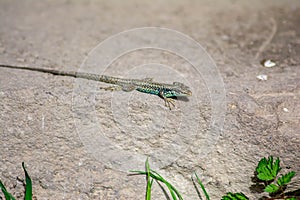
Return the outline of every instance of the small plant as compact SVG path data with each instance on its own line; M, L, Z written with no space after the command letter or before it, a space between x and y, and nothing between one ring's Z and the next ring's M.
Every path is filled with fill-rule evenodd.
M281 199L288 200L296 200L296 197L300 197L297 193L300 189L293 191L285 192L286 186L290 183L292 178L295 176L295 172L291 171L287 173L282 175L278 179L278 175L281 169L280 164L280 160L281 159L277 158L274 163L272 155L271 157L261 159L258 164L255 171L257 179L262 182L263 182L264 186L264 191L269 193L269 197L264 197L260 199L269 200ZM163 177L149 167L148 158L146 161L146 171L130 171L136 173L140 175L146 175L147 181L146 200L151 200L151 189L153 182L153 180L164 183L169 190L173 200L184 200L180 194L177 189L163 178ZM221 198L224 200L250 200L247 196L242 193L233 193L229 192ZM206 200L211 200L204 186L196 173L195 174L196 180L205 195ZM197 194L201 200L200 193ZM276 183L274 181L277 179Z
M22 162L22 167L25 173L25 193L24 200L32 200L32 182L30 177L26 170L24 162ZM12 194L8 192L1 180L0 181L0 187L4 195L6 200L16 200L16 199Z
M280 161L278 157L274 163L273 162L273 158L271 155L268 159L264 158L262 158L259 162L257 167L256 168L257 178L263 181L269 182L267 181L273 181L276 177L281 169L280 166Z
M283 199L296 200L296 198L284 192L287 186L291 181L291 179L297 174L293 171L291 171L278 177L278 175L281 169L280 164L280 160L281 159L277 158L274 163L272 155L268 159L264 158L260 160L256 169L257 178L264 183L264 191L268 193L270 197L265 199ZM276 179L277 177L277 181L275 181Z

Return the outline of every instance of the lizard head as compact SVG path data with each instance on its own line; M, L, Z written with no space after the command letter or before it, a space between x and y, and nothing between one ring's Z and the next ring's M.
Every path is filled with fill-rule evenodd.
M169 93L165 95L168 97L172 97L187 96L191 96L192 94L192 93L189 87L183 84L184 83L177 82L173 82L173 86L174 86L171 91L167 92Z
M173 96L192 96L192 93L188 86L184 86L186 87L182 87L175 89L174 90L175 94L174 92L175 95Z

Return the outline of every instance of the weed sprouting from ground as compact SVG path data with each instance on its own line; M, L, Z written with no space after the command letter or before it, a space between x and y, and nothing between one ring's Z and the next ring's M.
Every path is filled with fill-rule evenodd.
M280 199L289 200L295 200L300 199L300 188L296 190L286 192L287 185L289 184L296 173L293 171L288 172L279 176L279 172L281 171L280 163L280 159L278 158L274 161L272 156L266 158L262 158L259 162L255 170L256 179L255 184L264 190L264 192L268 193L268 196L264 196L259 199L270 200ZM151 200L151 189L153 184L153 180L159 183L163 183L168 189L171 196L173 200L183 200L182 196L176 188L159 174L155 171L151 169L147 158L146 163L146 170L144 171L135 170L129 172L132 172L138 175L146 175L147 185L146 196L146 200ZM229 192L221 198L224 200L247 200L249 199L245 194L241 193L233 193ZM195 175L197 182L205 196L206 200L210 200L209 194L207 192L203 184L195 172ZM202 199L199 192L198 194L200 200ZM171 198L165 193L167 199Z

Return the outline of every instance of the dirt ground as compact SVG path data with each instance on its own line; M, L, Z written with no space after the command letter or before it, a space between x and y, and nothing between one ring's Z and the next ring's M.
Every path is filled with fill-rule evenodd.
M56 0L42 1L21 1L1 0L0 5L0 63L5 64L77 71L93 48L106 39L123 31L144 27L161 27L180 32L194 39L207 51L209 65L218 67L214 78L207 80L206 71L201 72L202 77L192 70L191 64L174 54L156 49L137 50L119 57L106 69L105 74L127 77L152 77L158 81L172 82L177 81L187 83L191 88L194 95L186 100L175 102L176 108L170 111L164 107L163 100L151 95L135 92L111 92L100 90L90 94L91 82L67 77L60 77L43 73L0 68L0 128L1 140L0 179L18 199L23 198L23 186L21 181L24 177L21 165L23 160L33 181L33 194L38 199L144 199L146 183L143 176L128 176L130 170L143 170L146 156L150 156L150 165L172 183L183 195L184 199L199 199L190 177L196 171L206 187L212 199L219 199L227 192L242 192L252 199L257 199L263 195L251 189L253 173L257 163L261 158L271 155L281 158L282 171L292 170L297 173L294 182L289 189L299 188L300 182L300 1L237 1L233 0L199 1L140 1L136 0L120 1L60 1ZM216 130L209 124L215 123L213 97L222 94L224 88L226 98L218 102L225 108L219 114L221 119ZM167 199L158 185L154 183L153 199ZM267 68L260 65L263 59L273 59L276 67ZM268 80L258 80L257 75L267 74ZM101 52L94 59L102 61ZM131 37L130 42L136 41Z

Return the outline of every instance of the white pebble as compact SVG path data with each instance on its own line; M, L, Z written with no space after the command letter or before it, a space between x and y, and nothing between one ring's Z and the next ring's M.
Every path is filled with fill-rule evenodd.
M258 79L264 81L266 81L268 78L268 76L263 74L261 75L256 76L257 78Z

